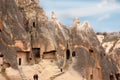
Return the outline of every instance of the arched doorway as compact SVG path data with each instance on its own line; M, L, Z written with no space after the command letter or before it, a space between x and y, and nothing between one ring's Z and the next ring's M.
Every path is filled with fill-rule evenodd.
M70 59L70 50L68 48L66 51L66 59Z
M110 76L110 80L114 80L114 76L111 74Z
M33 27L35 27L35 22L33 22Z
M21 63L22 59L20 57L19 59L19 65L21 65Z

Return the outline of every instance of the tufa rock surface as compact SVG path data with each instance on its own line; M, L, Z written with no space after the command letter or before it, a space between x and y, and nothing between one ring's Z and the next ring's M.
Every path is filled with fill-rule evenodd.
M30 69L36 64L36 65L41 68L37 70L39 72L38 75L48 75L46 71L51 72L49 79L56 80L74 80L72 79L79 80L120 80L120 38L119 33L98 33L96 34L88 21L81 23L79 19L77 18L74 19L72 25L68 28L58 20L54 12L51 13L51 19L50 19L46 16L45 11L41 8L39 4L39 0L1 0L0 3L0 56L1 72L5 72L5 70L9 68L6 67L11 67L18 70L20 75L19 78L23 79L25 74L23 73L27 73L27 75L30 75L26 72L21 70L26 68L26 65L31 72L35 72L36 71ZM54 71L59 69L61 71L58 75L57 74L56 76ZM53 67L51 63L47 64L47 60L54 63ZM48 76L45 78L41 77L41 80L47 80ZM53 71L53 72L47 67L45 66L50 66ZM43 66L48 68L44 70ZM17 76L16 75L16 80L21 80L17 78ZM58 68L54 69L57 65ZM30 78L32 77L27 77Z

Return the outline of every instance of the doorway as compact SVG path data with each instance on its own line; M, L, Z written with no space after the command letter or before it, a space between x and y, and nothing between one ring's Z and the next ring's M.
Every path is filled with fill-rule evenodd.
M93 80L93 74L90 75L90 80Z
M114 76L112 75L110 75L110 80L114 80Z
M70 50L68 48L66 51L66 59L70 59Z
M33 52L35 58L40 58L40 48L32 48L32 52Z
M21 61L22 61L20 57L19 59L19 65L21 65Z
M33 27L35 27L35 22L33 22Z
M115 74L117 80L120 80L120 73L116 73L118 74Z

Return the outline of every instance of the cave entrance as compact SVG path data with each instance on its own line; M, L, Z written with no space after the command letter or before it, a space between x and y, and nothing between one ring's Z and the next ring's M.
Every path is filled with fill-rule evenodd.
M56 57L56 50L51 50L53 51L43 52L43 58L46 59L55 59Z
M76 56L76 52L74 50L72 53L72 57L75 57Z
M112 75L110 75L110 80L114 80L114 76Z
M35 58L40 58L40 48L32 48L32 52L33 52Z
M66 59L70 59L70 50L68 48L66 51Z
M19 65L21 65L22 60L23 59L19 58Z
M116 73L118 74L115 74L117 80L120 80L120 73Z

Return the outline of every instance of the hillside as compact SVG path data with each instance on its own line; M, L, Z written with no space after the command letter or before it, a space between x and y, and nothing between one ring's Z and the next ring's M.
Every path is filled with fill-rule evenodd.
M43 9L39 4L39 0L0 0L0 80L33 80L33 76L38 73L38 80L93 80L120 80L120 34L119 32L109 33L95 33L92 27L89 22L84 21L86 22L81 23L79 19L77 18L74 19L72 25L68 28L63 24L57 18L54 12L51 13L51 19L48 19Z

